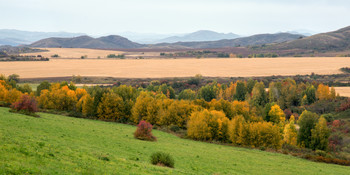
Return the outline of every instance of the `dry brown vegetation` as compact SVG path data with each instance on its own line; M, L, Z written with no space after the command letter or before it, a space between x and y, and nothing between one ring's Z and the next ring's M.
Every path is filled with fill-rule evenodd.
M315 58L317 57L307 58L267 58L245 59L150 59L138 60L132 59L120 60L92 59L83 60L71 59L54 59L44 62L4 62L0 63L0 73L7 75L14 74L19 74L21 78L59 77L70 76L74 75L89 76L116 77L123 78L154 78L177 77L190 77L199 74L210 77L243 77L281 75L303 75L312 73L325 75L326 74L333 74L342 73L338 70L342 67L350 66L349 58Z

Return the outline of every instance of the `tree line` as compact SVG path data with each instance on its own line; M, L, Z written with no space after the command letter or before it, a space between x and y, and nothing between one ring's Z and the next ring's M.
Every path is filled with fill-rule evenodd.
M262 147L278 149L284 144L293 145L318 150L328 150L328 139L330 132L325 118L314 113L306 110L305 106L324 100L335 100L337 96L334 89L322 84L301 83L297 84L293 79L286 79L270 83L266 90L264 83L251 80L233 82L229 84L220 84L213 82L206 85L197 90L185 89L177 94L171 86L164 84L151 84L145 88L139 88L123 85L111 88L91 87L78 88L72 83L63 82L59 83L51 83L44 81L38 86L36 91L32 91L27 85L20 86L16 84L18 77L6 77L2 76L0 83L0 101L3 106L9 105L19 100L24 93L31 96L37 101L40 109L48 111L67 111L76 116L116 122L137 124L141 121L146 121L156 126L163 127L169 127L176 131L180 129L186 130L187 137L197 140L215 141L253 147Z

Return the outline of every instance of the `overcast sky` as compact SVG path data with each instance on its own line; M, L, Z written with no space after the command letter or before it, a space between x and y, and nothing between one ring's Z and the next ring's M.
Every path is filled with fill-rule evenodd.
M283 31L288 31L301 29L305 29L317 32L323 32L335 30L350 25L350 0L0 0L0 14L1 18L0 29L17 29L21 30L54 32L56 31L79 32L95 35L112 34L129 31L143 33L186 33L204 29L222 32L232 32L238 34L245 35L261 33L273 33Z

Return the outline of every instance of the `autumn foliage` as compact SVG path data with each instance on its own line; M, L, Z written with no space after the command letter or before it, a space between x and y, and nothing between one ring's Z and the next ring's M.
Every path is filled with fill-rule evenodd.
M255 80L231 82L230 84L221 84L213 81L195 89L173 89L172 85L158 81L152 81L148 86L136 87L121 85L110 88L92 87L77 88L73 83L42 83L38 88L36 93L33 92L29 94L10 85L8 81L0 79L0 105L10 105L14 110L36 112L39 106L43 111L64 111L73 116L91 118L106 121L139 124L134 134L135 138L146 140L157 140L152 134L152 125L162 129L177 128L181 132L175 133L195 140L210 141L226 143L247 147L280 149L283 145L303 147L312 150L335 150L339 139L333 136L329 142L330 132L325 119L307 108L319 102L334 102L338 100L335 90L326 85L306 82L298 83L291 78L270 83L268 89L265 88L267 82L259 82ZM341 100L342 104L334 107L338 112L350 109L350 100ZM333 122L335 126L337 121Z
M222 112L213 110L212 111L204 110L192 113L188 122L187 131L187 135L191 138L198 140L217 140L226 141L228 138L228 125L229 119L224 116L226 115Z
M152 125L149 123L145 121L139 121L141 122L137 125L137 129L134 134L134 137L141 140L154 141L156 141L156 137L154 135L153 137L152 130Z
M36 101L35 97L30 96L26 94L23 94L20 99L11 105L11 108L17 111L21 111L29 113L34 113L38 111L37 105L37 101Z

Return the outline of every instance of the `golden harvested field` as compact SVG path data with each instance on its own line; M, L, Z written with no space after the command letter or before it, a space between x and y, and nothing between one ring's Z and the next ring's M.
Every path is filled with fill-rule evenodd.
M212 77L243 77L260 76L309 74L313 72L317 74L333 74L340 73L339 68L344 67L350 67L350 58L317 58L314 57L310 58L267 58L245 59L167 59L143 59L139 60L135 59L115 60L99 59L53 59L49 61L37 62L0 62L0 74L7 75L17 73L22 78L55 77L60 77L76 75L87 76L120 77L118 78L151 78L174 77L190 77L199 74Z
M340 96L349 97L350 97L350 87L334 87L336 91L337 94L338 92Z
M83 56L87 55L88 58L96 58L100 57L101 58L105 58L110 54L114 54L118 55L119 54L123 54L124 52L119 51L103 50L95 49L75 48L40 48L38 49L49 50L46 52L31 53L21 54L22 55L39 55L39 54L45 57L51 58L52 55L58 54L60 57L61 58L81 58L81 56Z

